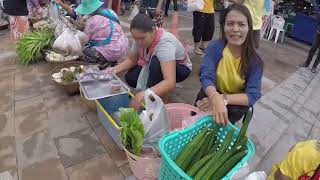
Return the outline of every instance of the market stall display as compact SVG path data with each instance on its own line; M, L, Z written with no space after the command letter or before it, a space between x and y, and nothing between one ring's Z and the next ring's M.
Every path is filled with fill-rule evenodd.
M125 94L127 94L130 90L116 75L112 74L108 74L102 71L97 67L99 66L95 66L91 65L93 66L88 67L84 72L78 75L77 74L77 79L79 82L82 89L82 91L85 97L89 100L93 100L111 97L114 96Z
M57 86L61 88L65 91L70 95L72 95L78 93L79 93L79 84L77 80L76 79L76 75L80 74L84 69L84 65L80 63L66 63L64 64L53 69L53 70L50 75L52 80L54 81Z
M55 39L54 32L52 28L45 28L41 29L38 29L30 32L26 34L17 42L17 46L16 50L20 64L24 65L28 65L32 63L34 63L40 60L42 56L42 51L46 49L50 49Z

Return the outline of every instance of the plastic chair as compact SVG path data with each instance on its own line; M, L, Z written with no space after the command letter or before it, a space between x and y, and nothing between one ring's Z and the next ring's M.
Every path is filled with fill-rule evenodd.
M278 15L272 17L272 24L270 32L268 39L269 41L270 39L273 35L274 31L276 31L275 43L277 43L280 33L282 32L282 35L281 42L283 42L284 34L284 29L285 21L283 17L279 16L276 16Z

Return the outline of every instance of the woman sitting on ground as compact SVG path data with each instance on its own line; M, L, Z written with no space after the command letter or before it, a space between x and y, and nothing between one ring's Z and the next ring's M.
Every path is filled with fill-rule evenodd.
M109 9L100 8L103 4L103 2L96 0L82 0L81 4L75 9L75 13L83 15L89 15L88 19L85 26L84 32L87 36L88 41L83 43L87 45L83 50L84 55L83 60L92 63L108 64L112 63L116 63L120 58L124 56L128 47L128 41L120 25L120 21L116 13Z
M120 64L111 69L114 73L118 73L128 71L125 76L126 82L131 86L141 90L130 103L130 106L138 109L140 106L144 98L144 90L148 88L155 92L158 96L163 97L167 95L170 91L174 90L176 86L176 82L184 81L191 73L192 65L186 50L179 40L172 34L161 28L157 28L154 22L147 14L140 13L133 18L130 29L134 42L132 50L124 61Z
M252 22L249 10L244 5L232 5L227 8L222 18L221 30L222 34L221 39L210 43L206 52L203 62L201 66L200 79L202 87L197 97L196 104L203 111L212 111L216 123L220 125L225 125L228 121L234 123L240 120L248 110L249 107L254 105L257 100L261 97L261 80L263 72L263 62L255 50L253 43L253 29Z

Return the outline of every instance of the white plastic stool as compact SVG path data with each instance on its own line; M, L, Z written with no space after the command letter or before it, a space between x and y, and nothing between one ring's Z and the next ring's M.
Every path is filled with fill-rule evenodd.
M284 29L285 21L283 17L275 15L275 16L272 17L272 24L268 39L269 41L270 39L273 35L274 31L276 31L276 34L275 41L273 42L277 43L280 33L282 32L281 44L282 42L283 44L284 33Z

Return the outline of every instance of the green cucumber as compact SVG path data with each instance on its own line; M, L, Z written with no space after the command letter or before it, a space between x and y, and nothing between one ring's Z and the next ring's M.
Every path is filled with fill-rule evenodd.
M209 171L210 171L211 167L215 164L222 154L226 151L229 146L233 136L235 130L234 129L230 129L227 135L224 140L224 141L219 149L215 154L215 155L196 175L194 179L197 180L201 180L203 179L205 174Z

